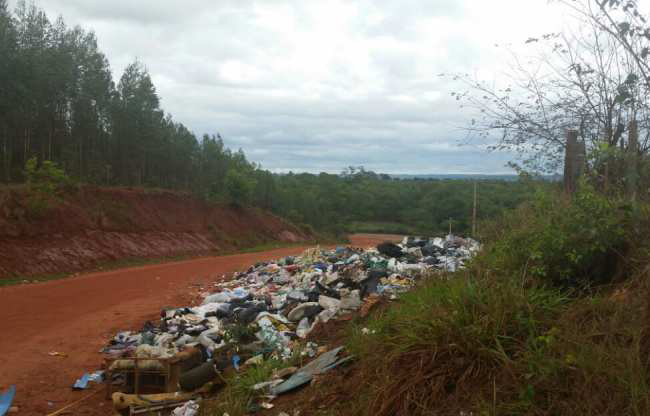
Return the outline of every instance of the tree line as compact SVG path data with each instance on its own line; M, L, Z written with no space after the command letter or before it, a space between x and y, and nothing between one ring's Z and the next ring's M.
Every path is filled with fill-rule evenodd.
M176 121L161 108L158 94L148 71L141 62L136 61L126 67L118 82L114 82L107 57L98 49L96 35L79 27L68 27L61 16L52 22L42 10L23 1L19 2L14 12L8 11L7 0L0 0L0 181L8 183L25 181L24 167L29 159L36 157L39 163L46 160L55 162L72 177L81 181L106 185L151 186L191 190L207 195L224 193L229 171L250 172L257 167L247 161L243 152L230 152L219 135L205 135L199 139L184 125ZM237 183L240 175L231 173L229 182Z
M362 168L356 171L333 174L321 173L317 175L305 173L274 176L275 188L272 210L297 223L306 223L318 229L339 233L346 231L377 232L437 235L448 232L450 225L453 233L466 235L471 233L474 195L474 182L470 180L454 179L393 179L388 175L377 174ZM530 180L507 181L499 180L479 180L477 184L477 222L493 218L529 199L534 188ZM550 182L544 186L554 186Z

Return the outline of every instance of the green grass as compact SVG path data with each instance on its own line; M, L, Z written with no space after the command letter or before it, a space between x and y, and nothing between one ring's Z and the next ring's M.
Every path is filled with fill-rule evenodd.
M2 279L0 279L0 287L6 286L10 286L20 284L34 283L38 283L53 280L62 279L71 275L67 273L60 273L58 274L52 274L38 275L26 277L13 277Z
M649 286L645 278L639 278L619 290L623 297L618 298L608 291L572 299L553 289L522 286L512 279L469 278L461 273L450 279L432 279L417 290L402 297L401 301L363 326L375 331L372 335L363 334L359 327L351 326L348 349L359 357L360 369L365 385L353 395L361 399L346 415L457 415L463 412L479 415L547 415L551 414L604 415L618 414L635 415L650 415L650 342L644 310L648 307Z
M450 397L463 396L471 390L475 400L489 400L491 389L485 382L494 379L507 380L522 366L529 366L536 375L556 371L539 361L539 355L529 353L545 348L544 340L553 332L553 323L566 306L567 299L555 291L536 288L524 288L509 280L499 281L473 280L461 273L450 279L433 278L416 290L403 296L399 303L373 319L365 326L375 333L367 336L357 328L352 328L348 346L350 351L360 357L365 379L369 380L365 392L358 395L368 399L357 408L358 414L377 415L415 415L438 409L439 414L457 414L461 411L486 410L469 401L466 408L458 406ZM514 390L506 393L510 398L519 396L518 387L511 386ZM518 363L524 356L526 363Z
M299 367L304 363L301 354L302 348L296 348L293 356L286 360L281 360L273 358L269 358L259 365L253 365L243 369L239 372L231 372L224 380L226 384L224 388L219 392L217 400L208 403L203 410L202 414L220 416L227 412L230 416L242 416L256 412L260 396L265 395L264 390L254 391L252 387L256 384L263 382L270 381L273 373L276 370L293 366Z

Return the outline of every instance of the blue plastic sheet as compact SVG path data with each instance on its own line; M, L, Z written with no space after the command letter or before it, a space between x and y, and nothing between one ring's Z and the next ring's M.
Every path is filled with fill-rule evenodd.
M12 385L7 391L0 394L0 416L4 416L10 408L13 401L15 395L16 389L15 385Z
M72 388L75 390L82 390L87 388L90 375L89 373L84 373L80 379L76 380Z

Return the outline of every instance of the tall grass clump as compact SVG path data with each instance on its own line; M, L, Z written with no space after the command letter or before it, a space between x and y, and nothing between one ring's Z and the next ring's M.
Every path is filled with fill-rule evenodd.
M556 330L553 325L565 308L567 299L555 290L522 287L511 280L496 281L476 280L459 277L451 280L431 280L415 291L405 295L400 302L370 322L367 331L354 330L350 340L350 349L360 356L368 390L361 414L374 415L457 414L461 411L471 411L480 402L492 403L495 381L500 383L497 400L501 401L506 396L518 406L524 406L531 382L519 383L522 361L526 362L527 372L539 379L553 376L559 367L552 362L544 362L538 359ZM474 403L468 402L467 397L474 397Z
M223 380L225 384L218 394L215 400L203 406L202 411L202 415L207 415L222 416L225 412L231 416L243 416L259 410L256 403L258 398L263 392L252 389L255 384L268 381L271 377L274 370L286 367L287 362L277 359L270 359L265 361L261 364L245 368L240 373L230 372L225 376Z

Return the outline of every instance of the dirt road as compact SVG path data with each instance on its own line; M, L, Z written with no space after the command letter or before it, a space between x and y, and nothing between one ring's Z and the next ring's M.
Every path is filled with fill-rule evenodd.
M147 319L158 319L160 310L166 306L178 306L197 301L201 288L225 275L245 268L256 262L301 253L306 247L294 247L254 253L212 257L180 262L88 274L66 279L36 284L0 288L0 391L14 383L18 387L14 405L19 407L18 415L46 415L84 396L87 392L71 391L71 385L84 372L97 369L103 359L98 352L115 332L125 329L139 329ZM110 415L111 404L100 394L74 408L70 414L79 415ZM350 237L354 246L371 246L396 236L359 234ZM49 352L59 352L65 356L51 356Z

